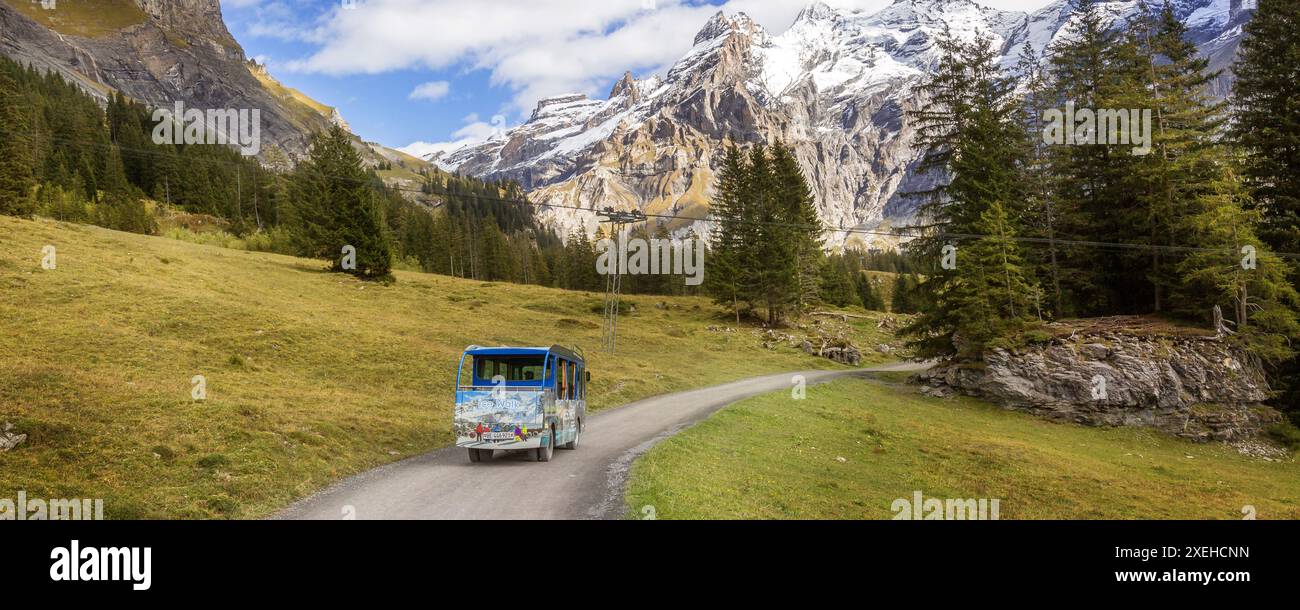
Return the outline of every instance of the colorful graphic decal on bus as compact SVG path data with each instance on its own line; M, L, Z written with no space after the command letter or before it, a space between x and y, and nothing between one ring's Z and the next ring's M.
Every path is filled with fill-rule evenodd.
M543 420L542 393L538 391L492 390L462 390L457 393L457 404L455 410L455 432L458 444L491 443L497 444L514 442L521 443L536 439L544 428Z

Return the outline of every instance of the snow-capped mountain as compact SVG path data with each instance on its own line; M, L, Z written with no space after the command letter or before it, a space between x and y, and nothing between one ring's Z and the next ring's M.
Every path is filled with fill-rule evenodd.
M822 217L828 226L873 228L909 221L918 202L902 193L926 189L928 180L917 172L920 155L903 115L917 103L913 89L939 60L934 43L946 26L963 38L986 32L1004 55L1004 66L1013 66L1027 41L1040 53L1061 33L1069 18L1068 0L1061 0L1031 14L990 9L970 0L898 0L874 14L837 10L819 2L804 9L785 32L774 36L744 14L717 14L698 32L692 48L661 78L636 79L627 73L604 101L577 94L543 99L527 122L479 144L431 155L429 159L448 169L482 177L519 180L536 202L593 209L610 205L661 214L704 216L724 146L782 140L793 146L813 188ZM1176 12L1218 68L1230 64L1249 0L1173 0ZM544 208L540 216L562 232L595 229L595 215L570 209ZM1121 0L1106 5L1121 19L1136 8L1137 0ZM833 246L843 243L843 233L830 238Z

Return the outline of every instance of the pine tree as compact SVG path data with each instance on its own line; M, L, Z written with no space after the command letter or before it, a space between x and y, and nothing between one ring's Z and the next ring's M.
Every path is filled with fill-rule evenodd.
M854 280L854 273L844 256L833 256L825 258L822 264L818 280L819 286L819 297L821 301L838 307L845 307L863 304L858 294L858 288Z
M917 294L921 282L914 274L897 274L893 283L890 307L890 312L904 314L914 314L920 311L919 299Z
M1259 211L1245 209L1246 190L1233 172L1227 172L1214 185L1214 190L1199 196L1195 202L1197 212L1188 218L1181 229L1193 237L1202 247L1182 259L1179 269L1185 279L1177 295L1185 316L1209 321L1212 307L1219 306L1232 313L1237 335L1251 353L1274 367L1296 356L1290 338L1300 336L1300 323L1295 312L1300 311L1300 296L1287 280L1287 265L1256 237L1253 227L1258 223ZM1255 250L1254 258L1247 255L1246 246ZM1294 409L1294 402L1284 406Z
M566 288L573 290L592 291L599 291L604 290L604 279L598 274L596 266L597 256L594 244L583 231L575 231L570 236L566 246Z
M1260 0L1255 15L1244 27L1244 34L1234 71L1236 78L1232 101L1234 108L1233 135L1241 147L1248 153L1244 173L1254 204L1263 214L1259 237L1279 252L1300 252L1300 104L1296 103L1297 85L1300 81L1300 4L1292 0Z
M742 295L746 293L747 279L743 274L750 225L745 224L746 204L745 182L748 166L740 150L731 144L726 150L715 188L715 195L711 202L710 213L714 225L710 238L709 256L706 260L708 281L706 286L715 302L732 310L737 324L740 324Z
M768 326L777 326L784 320L788 311L798 306L798 276L795 251L797 245L789 236L787 207L780 197L780 188L766 146L756 146L749 154L749 165L744 189L746 205L745 221L753 228L745 251L748 257L741 274L747 279L746 300L760 305L766 310Z
M795 312L803 312L818 300L818 276L824 260L822 226L815 204L815 199L791 149L779 141L772 147L771 164L776 191L775 195L781 207L782 222L786 225L779 238L789 242L788 248L794 258L790 262L794 279L793 288L795 292L792 300Z
M1135 240L1149 247L1146 280L1150 283L1151 311L1160 312L1169 308L1165 295L1177 290L1182 280L1166 252L1172 246L1197 246L1185 231L1185 217L1194 212L1187 203L1208 192L1212 181L1226 168L1218 138L1222 124L1222 105L1211 100L1207 85L1218 75L1207 71L1208 62L1188 39L1186 28L1177 18L1168 2L1157 15L1143 1L1131 26L1131 36L1145 60L1146 85L1126 108L1153 108L1152 151L1134 163L1130 181L1137 204L1130 224L1138 234Z
M1253 17L1244 26L1244 35L1233 71L1236 77L1232 98L1233 118L1231 135L1245 154L1243 176L1253 208L1260 218L1258 236L1276 252L1300 253L1300 107L1296 103L1296 83L1300 82L1300 4L1290 0L1261 0ZM1273 367L1275 385L1280 394L1272 403L1289 412L1292 421L1300 426L1300 362L1293 359ZM1300 275L1295 259L1286 261L1293 283ZM1293 332L1290 343L1297 344L1300 340Z
M918 137L926 152L922 167L945 172L949 178L931 193L932 198L921 207L923 235L909 245L909 252L933 262L927 281L918 285L920 314L903 331L922 356L947 356L959 349L954 340L985 336L985 326L963 307L975 297L963 293L974 283L992 278L972 278L969 274L989 268L981 260L972 267L966 254L958 255L957 267L936 264L953 254L959 237L978 235L988 222L984 214L997 205L997 216L1007 234L1015 235L1018 221L1007 212L1004 201L1023 201L1024 129L1012 79L1002 72L990 42L984 35L964 42L946 32L937 44L943 52L937 71L920 89L929 101L909 116L917 122ZM982 338L973 342L977 346L987 342Z
M32 189L35 185L31 138L30 134L32 125L23 106L16 81L0 66L0 214L15 215L26 215L33 212Z
M514 281L518 272L516 259L510 255L507 239L491 216L483 216L480 220L478 235L479 257L481 267L480 278L489 281Z
M373 188L347 132L336 125L328 131L315 137L307 160L300 165L293 179L293 221L295 240L302 255L331 260L333 271L347 271L363 277L380 278L389 276L392 256L390 243L382 213ZM355 250L355 269L345 269L344 249L347 245Z
M1015 234L1004 207L998 202L993 202L982 214L978 227L982 236L965 248L957 281L946 283L940 296L947 305L955 322L952 340L956 346L955 355L960 358L980 359L991 344L1020 330L1029 313L1028 295L1032 292L1015 239ZM925 321L933 314L923 310L920 318Z
M1037 252L1031 251L1028 255L1037 258L1037 262L1047 280L1050 292L1050 307L1053 312L1061 312L1066 307L1062 290L1060 255L1061 248L1058 233L1062 215L1051 175L1051 156L1049 144L1044 140L1045 118L1047 111L1056 105L1047 78L1031 44L1026 42L1020 55L1017 70L1024 84L1024 93L1021 103L1023 110L1022 120L1026 138L1024 176L1028 187L1024 192L1025 202L1022 215L1025 236L1043 239L1045 247Z
M881 287L876 279L869 274L863 271L859 271L854 278L855 290L857 291L859 300L864 309L872 311L886 311L886 309Z
M1122 36L1101 0L1075 0L1067 36L1059 37L1048 50L1051 95L1062 111L1070 103L1076 108L1089 110L1135 108L1150 108L1150 104L1132 106L1133 95L1145 89L1146 65L1131 37ZM1097 132L1081 133L1083 140L1052 147L1050 171L1060 219L1059 232L1066 240L1117 243L1142 243L1150 237L1132 231L1132 210L1140 209L1128 182L1137 159L1129 146L1113 146L1093 141ZM1150 300L1145 296L1149 283L1131 272L1136 268L1131 253L1078 245L1063 247L1060 258L1060 279L1067 309L1062 315L1106 315L1130 310ZM1065 125L1066 130L1074 131L1074 125Z
M104 191L103 196L95 208L95 223L101 226L116 230L147 234L156 233L156 225L152 216L127 180L118 147L112 145L103 159L104 175L101 184Z

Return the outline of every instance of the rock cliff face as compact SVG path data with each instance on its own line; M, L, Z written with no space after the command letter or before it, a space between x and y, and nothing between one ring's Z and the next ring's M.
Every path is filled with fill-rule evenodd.
M1196 441L1237 440L1254 436L1265 426L1282 420L1278 412L1261 404L1269 395L1269 387L1257 362L1222 339L1185 332L1164 333L1130 329L1126 319L1095 320L1089 328L1074 328L1050 341L1013 351L998 349L986 354L982 364L943 364L917 376L924 393L942 395L953 391L990 400L1007 408L1026 411L1049 419L1101 426L1150 426L1171 434Z
M528 122L479 144L429 157L444 168L486 178L519 180L538 202L585 208L616 207L687 216L704 216L725 144L782 141L791 144L812 185L822 219L830 226L875 229L912 220L918 201L902 193L926 190L934 180L916 171L920 154L904 114L917 103L914 89L939 59L934 42L946 26L963 38L980 31L991 35L1010 69L1027 41L1040 53L1063 32L1069 17L1067 0L1059 0L1031 14L990 9L969 0L898 0L875 14L837 10L817 2L802 11L787 31L774 36L743 14L716 14L696 35L692 49L661 78L638 80L627 74L603 101L572 94L541 101ZM1220 68L1231 61L1247 11L1229 5L1237 0L1173 0L1176 14L1188 24L1192 37ZM591 213L548 207L540 214L564 233L577 229L594 230ZM1118 0L1107 5L1121 19L1137 7L1137 0ZM890 245L891 239L861 234L853 239ZM828 246L840 245L846 234L828 234Z
M305 153L310 132L329 127L335 110L316 103L272 80L248 60L223 23L219 0L59 0L50 11L34 0L0 0L0 54L41 69L56 71L103 101L114 89L152 107L170 107L176 100L198 109L260 109L262 118L263 154L278 148L292 159Z

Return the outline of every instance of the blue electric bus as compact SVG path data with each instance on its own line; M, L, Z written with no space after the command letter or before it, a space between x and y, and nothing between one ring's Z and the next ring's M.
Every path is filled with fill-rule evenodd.
M497 450L533 452L538 461L549 461L557 445L566 449L575 449L586 422L586 389L590 379L581 350L557 345L549 347L481 347L473 344L464 350L458 372L453 426L458 446L467 447L471 462L489 461Z

